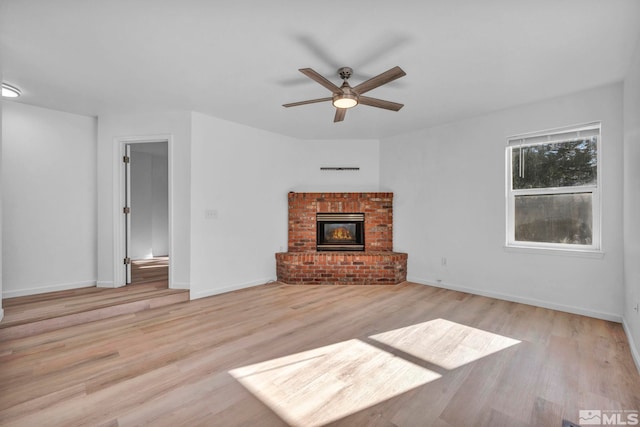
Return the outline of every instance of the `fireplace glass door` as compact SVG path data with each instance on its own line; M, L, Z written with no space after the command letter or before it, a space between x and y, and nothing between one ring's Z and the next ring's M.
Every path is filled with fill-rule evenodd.
M317 213L317 251L364 251L364 213Z

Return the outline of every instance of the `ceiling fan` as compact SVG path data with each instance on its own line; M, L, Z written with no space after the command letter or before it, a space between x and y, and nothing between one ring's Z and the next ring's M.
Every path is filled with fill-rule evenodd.
M328 101L332 101L336 111L334 122L339 122L344 120L347 109L354 107L359 104L395 111L401 110L403 104L393 102L365 96L362 95L369 91L406 75L406 74L400 67L396 66L352 88L347 81L354 71L348 67L343 67L338 70L339 76L344 80L340 88L315 71L310 68L303 68L298 70L305 75L328 89L332 92L332 96L328 97L285 104L282 105L285 107L290 107Z

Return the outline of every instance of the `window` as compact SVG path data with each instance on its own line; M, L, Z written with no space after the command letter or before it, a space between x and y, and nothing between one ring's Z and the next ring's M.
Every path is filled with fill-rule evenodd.
M517 136L508 139L507 154L507 246L518 247L595 251L600 249L599 159L600 123L592 123L584 126Z

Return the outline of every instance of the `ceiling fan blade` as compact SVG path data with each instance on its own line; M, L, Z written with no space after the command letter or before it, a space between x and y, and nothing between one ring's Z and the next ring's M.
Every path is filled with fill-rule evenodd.
M397 66L372 78L354 87L353 89L357 94L362 94L375 88L390 82L401 77L405 76L407 74L399 67Z
M342 94L344 92L340 88L312 69L310 68L304 68L298 70L308 77L317 82L328 89L334 93Z
M359 96L359 104L367 105L369 106L381 108L389 110L396 111L400 110L404 105L404 104L397 103L380 99L363 96Z
M336 108L336 113L334 118L334 122L339 122L344 120L347 108Z
M285 104L282 105L285 107L290 107L303 105L328 101L332 101L332 97L328 97L326 98L322 98L297 102Z
M325 64L336 70L342 66L338 63L337 63L330 53L330 51L326 49L315 39L311 35L300 34L294 38L308 51L313 54Z

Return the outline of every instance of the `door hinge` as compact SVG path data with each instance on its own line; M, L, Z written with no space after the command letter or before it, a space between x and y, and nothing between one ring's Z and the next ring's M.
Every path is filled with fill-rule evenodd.
M125 259L123 260L125 265L127 265L131 264L131 259L129 257L125 257L127 258L123 258Z
M130 214L130 207L124 207L123 209L123 213L126 214Z
M128 156L123 156L123 162L126 163L130 163L130 157Z

